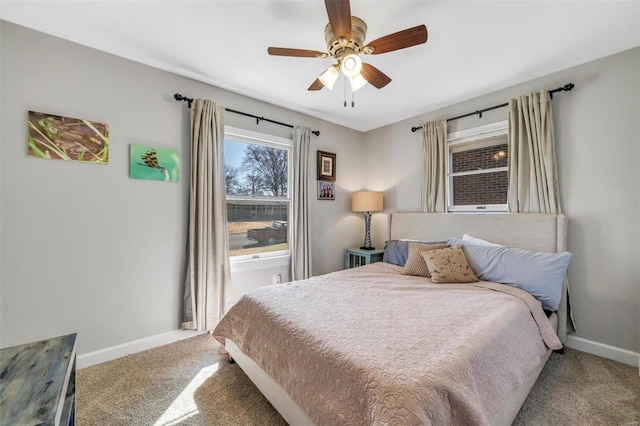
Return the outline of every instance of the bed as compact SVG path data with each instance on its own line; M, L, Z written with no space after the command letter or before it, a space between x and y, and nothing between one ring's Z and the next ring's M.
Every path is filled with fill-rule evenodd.
M538 301L525 290L485 281L467 284L435 284L426 278L401 275L402 267L386 263L378 263L358 268L336 272L302 281L261 288L246 295L227 313L213 333L232 357L290 425L328 424L511 424L552 351L561 348L566 336L566 283L562 283L562 297L555 312L546 315ZM468 234L505 246L540 252L560 253L566 251L566 217L562 215L530 214L463 214L393 213L390 223L390 240L442 241Z

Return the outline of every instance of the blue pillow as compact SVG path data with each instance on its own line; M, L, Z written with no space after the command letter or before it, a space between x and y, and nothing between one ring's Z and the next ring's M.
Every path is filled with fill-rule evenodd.
M408 255L408 241L391 240L386 242L383 255L383 261L389 263L400 266L404 266L406 262Z
M412 240L390 240L385 243L385 246L383 256L383 261L385 262L404 267L408 257L408 243L413 242L424 244L441 244L445 243L444 241L434 242L427 242Z
M462 245L470 266L479 279L506 284L527 291L542 303L543 308L553 311L557 311L561 300L563 283L572 255L568 252L554 253L538 252L502 246L495 246L479 245L452 237L449 241L450 246Z

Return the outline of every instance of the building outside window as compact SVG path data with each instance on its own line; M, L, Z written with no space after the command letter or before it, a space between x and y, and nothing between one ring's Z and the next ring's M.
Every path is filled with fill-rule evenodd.
M447 197L448 203L447 210L451 212L490 211L494 212L507 211L508 173L508 159L509 155L507 141L508 121L501 122L449 134L447 138L448 159L447 164Z
M225 177L227 208L227 223L230 255L231 261L258 259L289 254L289 220L291 209L290 183L291 179L291 156L292 140L226 126L225 131L224 149L225 163Z

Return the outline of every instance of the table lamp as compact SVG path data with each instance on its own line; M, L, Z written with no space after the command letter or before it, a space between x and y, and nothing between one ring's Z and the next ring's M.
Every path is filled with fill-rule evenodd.
M364 245L359 249L368 250L374 250L375 248L371 246L370 230L371 212L383 211L383 192L363 191L361 192L354 192L352 195L352 212L364 212L365 226L365 236Z

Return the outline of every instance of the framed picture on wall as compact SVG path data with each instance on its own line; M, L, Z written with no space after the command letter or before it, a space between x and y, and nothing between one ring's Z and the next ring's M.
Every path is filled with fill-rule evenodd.
M336 174L336 155L337 154L318 150L317 153L317 179L324 181L335 182Z
M335 183L331 182L323 181L318 181L318 200L335 200Z

